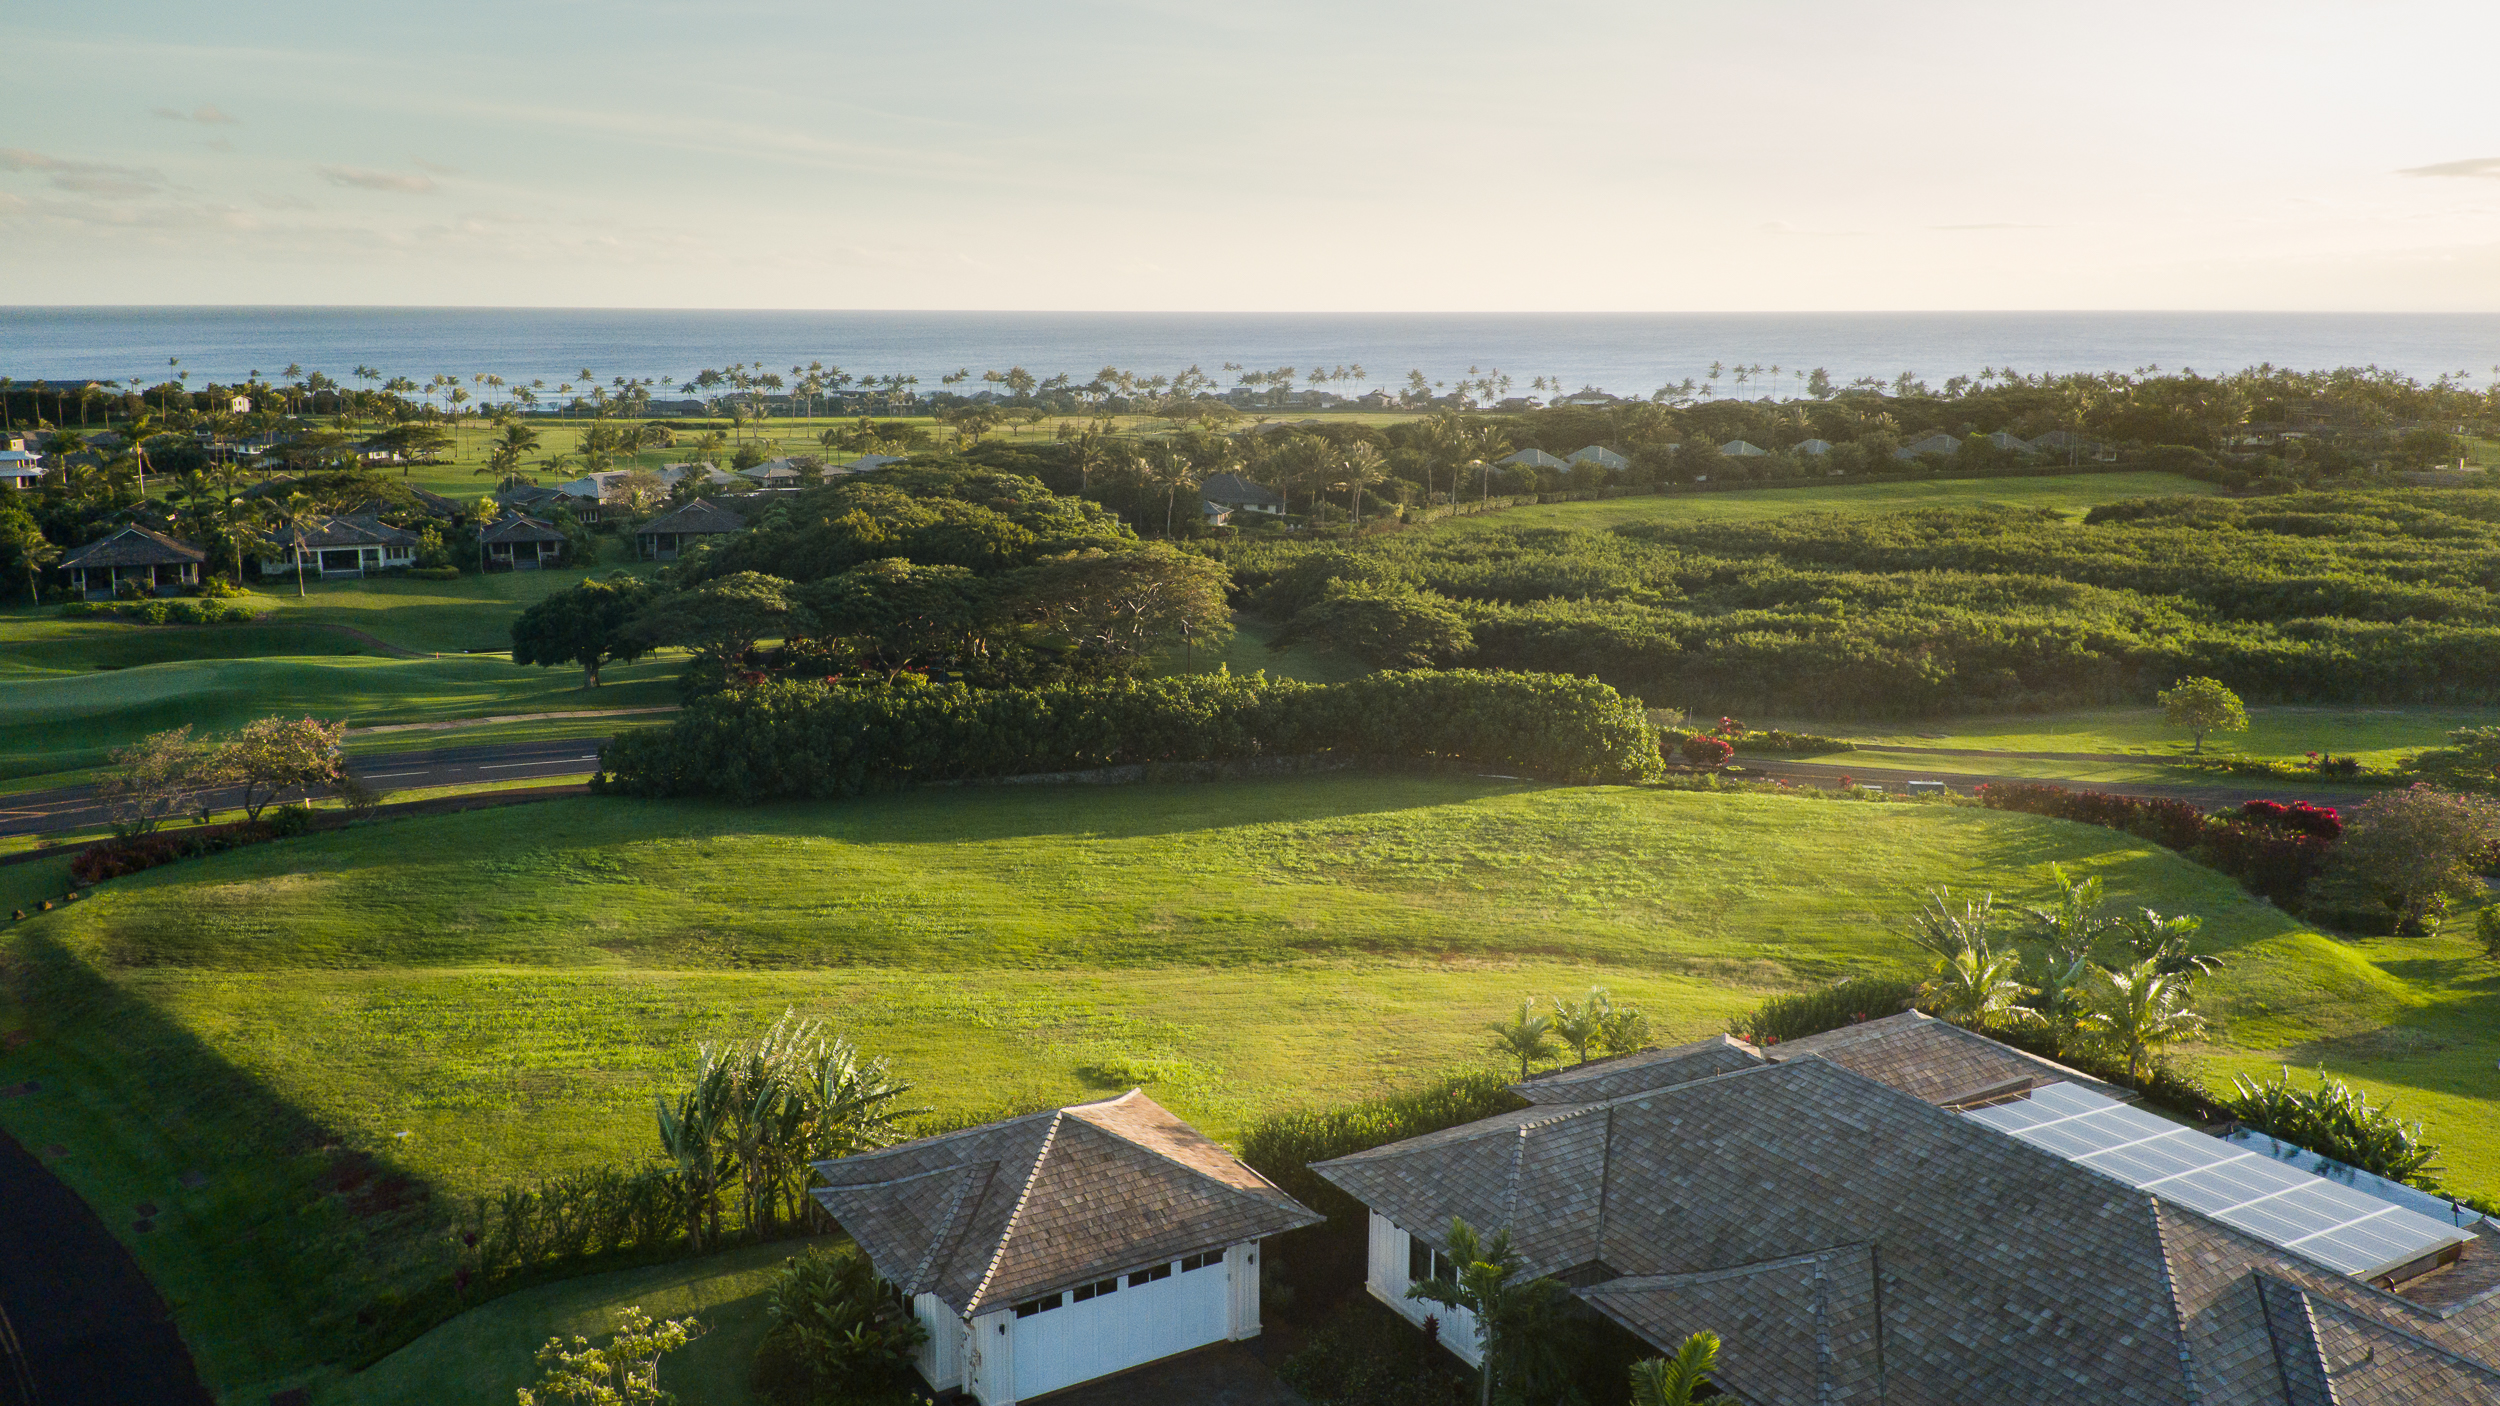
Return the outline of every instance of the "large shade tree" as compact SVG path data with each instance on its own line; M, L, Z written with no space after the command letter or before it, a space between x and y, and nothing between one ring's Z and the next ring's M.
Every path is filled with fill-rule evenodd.
M514 621L511 631L514 663L539 666L576 665L585 672L585 687L599 687L601 667L610 662L629 663L654 647L647 636L629 627L653 593L649 583L620 570L603 579L588 578L531 606Z

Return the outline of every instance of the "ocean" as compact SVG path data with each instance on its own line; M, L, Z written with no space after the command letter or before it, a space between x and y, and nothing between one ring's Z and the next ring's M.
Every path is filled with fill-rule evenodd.
M615 376L682 379L704 368L759 362L770 372L816 361L861 375L913 374L931 392L946 372L1024 367L1042 378L1064 372L1082 382L1107 365L1149 376L1197 367L1226 386L1237 378L1220 368L1363 368L1361 380L1328 383L1341 394L1404 383L1410 369L1442 383L1502 372L1521 395L1539 378L1635 396L1686 378L1704 380L1711 364L1778 366L1778 393L1798 394L1804 372L1823 367L1839 382L1910 372L1932 383L1998 366L2028 373L2191 368L2212 374L2264 363L2305 370L2372 364L2425 379L2460 371L2487 385L2500 361L2500 314L2061 312L1774 314L1398 314L1086 313L254 307L0 307L0 374L18 380L73 379L229 381L298 364L352 385L359 364L392 376L497 374L514 383L574 381L587 368L603 384ZM1768 374L1738 386L1730 375L1716 382L1726 394L1763 395Z

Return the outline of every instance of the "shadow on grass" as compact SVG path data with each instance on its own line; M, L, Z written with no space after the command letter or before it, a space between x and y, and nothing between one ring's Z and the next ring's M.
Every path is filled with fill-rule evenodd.
M428 1284L448 1272L429 1186L388 1159L342 1146L331 1131L40 932L19 931L0 968L0 985L24 1042L0 1055L0 1083L35 1089L0 1103L0 1119L121 1236L169 1304L207 1379L221 1390L293 1376L324 1362L364 1359L407 1339L450 1308L427 1305Z

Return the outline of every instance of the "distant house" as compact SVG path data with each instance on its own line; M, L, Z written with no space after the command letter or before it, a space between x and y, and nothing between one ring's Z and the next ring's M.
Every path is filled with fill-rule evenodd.
M1581 391L1556 398L1553 403L1557 406L1590 407L1601 407L1622 403L1621 398L1593 388L1585 388Z
M803 479L814 475L804 470L792 458L784 457L767 461L744 470L736 470L735 474L751 483L771 487L795 486Z
M1015 1118L816 1165L815 1199L905 1295L930 1335L916 1362L928 1385L941 1394L959 1390L984 1406L1005 1406L1193 1349L1260 1334L1260 1242L1322 1219L1137 1090L1118 1098Z
M414 503L406 505L384 498L371 498L344 516L380 518L387 514L402 514L413 513L444 522L455 522L467 515L469 507L455 499L421 489L407 488Z
M1277 492L1238 474L1222 473L1209 476L1200 486L1204 514L1209 521L1221 521L1231 512L1238 510L1274 515L1283 513L1285 503Z
M1985 437L1988 443L1998 450L2026 454L2035 452L2032 443L2010 433L2001 431L1991 433Z
M1927 455L1951 456L1957 454L1962 442L1953 436L1938 432L1930 434L1910 443L1895 451L1894 457L1898 459L1913 459Z
M1803 455L1820 456L1830 453L1834 447L1831 442L1818 438L1811 438L1794 445L1791 452Z
M1574 452L1569 456L1567 462L1571 464L1591 464L1610 472L1626 470L1630 467L1630 461L1624 456L1601 445L1590 445Z
M479 534L482 563L489 569L539 569L560 564L566 541L562 533L544 521L515 512L481 528Z
M1524 1276L1553 1275L1584 1305L1665 1354L1698 1329L1725 1335L1713 1383L1735 1403L2028 1402L2081 1406L2332 1406L2336 1403L2500 1402L2500 1226L2411 1189L2262 1140L2217 1137L2130 1105L2125 1091L1913 1011L1759 1049L1725 1037L1588 1065L1514 1085L1528 1107L1322 1163L1311 1169L1369 1209L1368 1291L1410 1322L1437 1313L1440 1343L1471 1364L1482 1354L1471 1317L1406 1297L1412 1282L1447 1274L1452 1218L1510 1238Z
M1720 454L1727 457L1741 458L1750 457L1765 457L1770 452L1741 439L1735 439L1719 446Z
M1542 471L1567 472L1570 466L1568 462L1538 449L1525 449L1503 457L1495 461L1497 465L1526 467Z
M264 578L295 574L300 563L304 574L325 577L363 577L386 569L404 569L413 565L419 536L365 515L315 518L296 528L271 534L271 549L259 557L259 572Z
M132 525L65 555L58 564L76 591L88 599L112 597L123 582L132 582L151 593L163 589L198 584L205 553L180 540L148 528Z
M685 549L746 530L747 522L740 514L707 499L698 499L652 519L636 531L637 554L645 560L672 561Z
M24 439L13 437L0 441L0 484L12 488L24 488L33 486L45 472L40 455L32 451Z

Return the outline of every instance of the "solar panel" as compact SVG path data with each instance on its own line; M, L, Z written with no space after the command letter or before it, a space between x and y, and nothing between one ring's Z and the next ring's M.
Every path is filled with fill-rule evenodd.
M2192 1209L2341 1272L2366 1279L2470 1238L2452 1225L2222 1140L2204 1135L2071 1084L2055 1083L1994 1103L1964 1110L1965 1116L2117 1180Z

